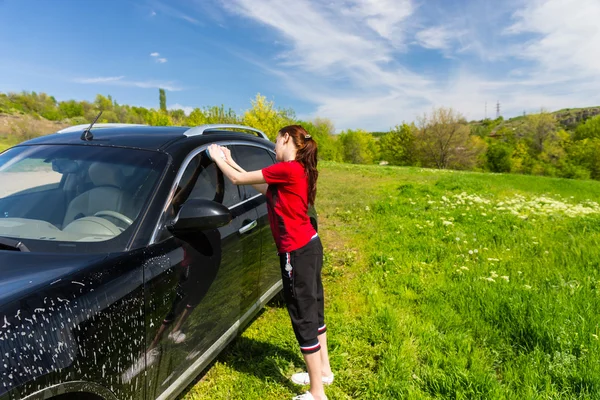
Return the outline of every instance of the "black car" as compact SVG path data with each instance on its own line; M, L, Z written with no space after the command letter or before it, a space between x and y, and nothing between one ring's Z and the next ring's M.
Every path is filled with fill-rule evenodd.
M204 151L210 143L226 145L243 169L257 170L275 162L274 145L257 129L234 125L207 125L193 128L136 126L120 124L97 124L89 131L83 126L73 127L20 144L0 154L0 399L168 399L176 397L243 328L282 287L276 248L268 224L266 198L251 186L234 186L220 171ZM311 219L316 228L316 215L311 207Z

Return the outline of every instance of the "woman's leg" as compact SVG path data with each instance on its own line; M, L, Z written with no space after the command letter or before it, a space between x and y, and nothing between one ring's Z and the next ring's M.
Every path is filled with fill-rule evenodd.
M307 370L310 378L310 391L315 399L325 399L324 394L325 395L322 381L321 360L321 350L313 353L307 354L303 354L305 362L307 366Z
M320 356L321 370L321 375L328 378L333 376L329 360L328 352L327 343L326 331L318 336L318 338L321 348L319 352Z
M317 292L318 314L319 325L318 332L318 339L321 346L320 354L321 364L321 370L322 376L329 378L333 378L333 375L330 364L327 345L327 337L326 333L327 329L324 320L324 294L321 273L322 273L323 255L323 248L319 237L317 246L318 252L316 266Z

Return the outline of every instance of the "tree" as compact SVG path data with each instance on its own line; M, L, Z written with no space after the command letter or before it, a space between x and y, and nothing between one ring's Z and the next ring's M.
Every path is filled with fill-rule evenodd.
M166 114L167 110L166 99L166 94L164 89L160 88L159 91L159 95L160 111L165 112Z
M225 109L224 105L219 106L205 107L204 112L203 112L206 118L206 123L213 124L217 123L236 124L240 122L238 117L235 112L232 108Z
M479 142L475 143L470 138L470 129L461 115L450 108L437 108L432 111L431 115L424 114L418 121L416 137L417 145L424 166L433 166L441 169L452 168L460 168L466 165L473 165L483 149ZM474 148L474 144L479 145Z
M397 125L388 133L382 136L379 142L381 155L383 159L387 161L392 165L415 165L416 161L417 161L415 151L415 132L416 128L413 124L409 125L404 123L401 125Z
M589 176L593 179L600 180L600 138L587 138L581 140L575 141L572 145L567 148L568 156L569 160L575 165L585 168L589 172Z
M486 161L485 165L487 170L494 172L511 172L511 158L512 150L509 146L504 143L500 142L493 142L488 148L485 154L486 156Z
M243 122L244 124L260 130L266 133L270 140L275 140L277 134L282 127L293 123L293 113L288 110L276 109L273 101L267 101L266 97L260 95L260 92L252 102L252 107L246 111L243 117Z
M299 124L305 128L307 132L311 135L318 145L318 154L319 160L342 161L342 158L338 144L336 142L336 137L332 134L335 132L335 128L333 124L330 120L323 118L316 118L310 122L298 121Z
M539 114L533 114L527 115L521 128L524 136L529 142L533 150L538 154L544 152L544 147L548 142L557 140L557 124L555 116L542 110Z
M343 161L355 164L372 164L377 158L377 145L372 135L362 130L348 130L341 133L339 137L339 143L341 144Z
M166 113L159 111L152 110L146 117L146 123L152 126L172 126L173 122L170 116Z
M113 104L111 96L106 97L100 94L98 94L95 99L94 103L97 109L97 110L104 111L108 111L112 110L113 106Z
M172 109L174 110L170 110L169 114L174 124L179 126L183 125L186 118L184 110L178 109Z
M73 100L63 101L59 103L59 108L64 115L68 118L71 118L84 115L84 112L82 104Z
M573 138L576 140L580 140L588 138L600 138L600 115L590 118L583 123L577 126L575 130Z

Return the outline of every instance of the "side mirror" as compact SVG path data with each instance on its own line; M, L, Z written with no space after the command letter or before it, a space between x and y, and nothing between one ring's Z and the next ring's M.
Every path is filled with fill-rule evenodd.
M184 234L207 229L214 229L226 225L232 220L232 216L228 208L219 203L210 200L200 199L192 199L185 202L180 209L176 218L169 223L167 227L175 236L179 233Z

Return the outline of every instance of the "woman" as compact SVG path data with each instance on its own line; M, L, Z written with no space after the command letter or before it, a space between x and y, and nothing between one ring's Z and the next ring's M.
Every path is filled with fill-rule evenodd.
M326 400L323 385L333 383L333 376L328 357L321 271L323 259L323 248L319 237L311 224L307 212L309 204L314 204L318 174L317 167L317 144L307 132L299 125L290 125L281 129L277 135L275 149L277 163L261 170L246 172L231 157L229 150L215 144L209 146L208 151L211 157L224 174L236 185L251 184L259 191L267 196L267 203L270 225L278 250L282 275L284 296L294 332L309 371L292 375L292 381L300 385L310 384L310 390L294 399L299 400Z

